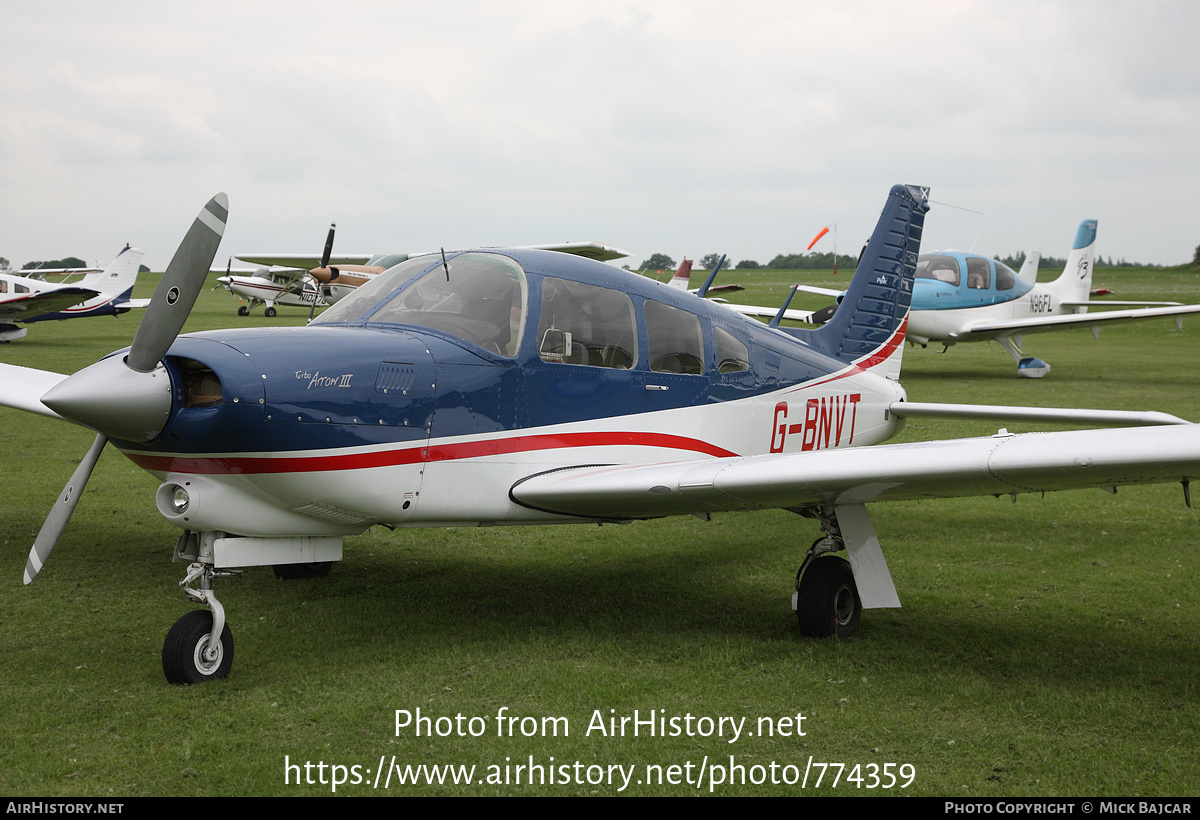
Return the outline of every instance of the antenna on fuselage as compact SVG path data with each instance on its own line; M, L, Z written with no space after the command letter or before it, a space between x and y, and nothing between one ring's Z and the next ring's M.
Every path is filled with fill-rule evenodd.
M794 286L776 315L768 324L768 327L777 328L784 317L788 307L799 286L798 284Z
M707 292L726 259L726 255L723 254L703 284L698 290L696 295L703 298Z

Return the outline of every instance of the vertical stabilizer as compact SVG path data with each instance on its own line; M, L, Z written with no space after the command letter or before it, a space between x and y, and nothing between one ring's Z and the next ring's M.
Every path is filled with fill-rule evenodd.
M811 343L834 357L868 366L887 364L887 375L892 378L898 377L899 359L913 287L913 279L920 246L924 216L928 209L929 188L909 185L897 185L892 188L873 234L860 260L853 278L832 319L809 336Z
M1094 253L1098 220L1090 219L1080 223L1072 249L1063 272L1056 280L1044 286L1050 293L1057 303L1070 302L1087 302L1091 291L1094 262ZM1077 307L1076 312L1086 312L1086 307Z
M79 282L79 286L93 289L105 296L119 295L131 289L135 284L144 253L142 249L132 248L127 245L102 272L90 274Z
M1026 257L1018 274L1021 279L1032 284L1036 283L1037 279L1040 262L1040 251L1035 249L1030 251Z
M690 285L690 277L693 264L691 260L684 258L668 283L672 287L688 290Z

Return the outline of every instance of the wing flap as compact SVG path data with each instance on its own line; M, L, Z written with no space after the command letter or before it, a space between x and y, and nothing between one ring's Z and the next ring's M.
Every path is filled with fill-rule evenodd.
M566 515L610 520L742 510L1034 492L1184 480L1200 474L1200 425L1174 426L1011 435L736 458L631 466L583 467L531 476L513 486L509 494L519 504Z

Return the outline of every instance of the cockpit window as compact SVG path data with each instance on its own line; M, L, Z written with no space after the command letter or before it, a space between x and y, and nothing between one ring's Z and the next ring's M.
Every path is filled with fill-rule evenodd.
M537 336L539 357L544 361L623 369L631 369L637 358L637 339L633 305L629 297L618 291L591 285L547 277L542 280L542 306Z
M960 278L958 261L952 257L939 254L927 254L919 257L915 275L919 279L931 279L958 286L960 282Z
M402 263L376 278L322 315L319 321L330 322L359 321L424 327L450 334L498 355L513 357L519 348L527 299L527 286L524 271L510 258L498 254L464 253L452 257L444 268L438 257L422 257ZM431 265L435 266L406 286L396 288L416 272Z
M354 322L363 320L380 303L416 274L441 260L430 256L423 256L409 260L389 269L365 284L357 288L348 296L343 298L316 318L314 323Z

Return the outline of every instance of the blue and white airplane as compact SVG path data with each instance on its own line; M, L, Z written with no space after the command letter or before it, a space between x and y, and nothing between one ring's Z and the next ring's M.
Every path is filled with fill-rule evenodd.
M104 270L88 274L76 284L56 284L15 274L0 273L0 343L25 337L28 329L17 325L41 321L121 314L133 309L147 307L149 300L131 298L144 251L127 245Z
M1017 362L1019 377L1041 378L1051 370L1049 364L1038 358L1024 356L1020 347L1024 334L1088 325L1097 336L1101 325L1173 316L1180 324L1184 315L1200 312L1200 305L1182 305L1177 302L1090 300L1097 228L1097 220L1082 221L1062 275L1047 284L1036 284L1038 252L1030 253L1019 274L1000 261L976 254L954 251L922 254L917 264L907 341L925 347L930 341L943 343L946 347L962 342L997 341ZM840 297L840 291L801 285L799 290ZM1137 309L1088 312L1089 308L1129 307L1144 306Z
M591 260L539 249L478 249L409 259L369 281L306 327L241 329L178 335L211 264L228 214L223 193L205 205L169 266L131 345L70 376L0 364L0 404L80 423L98 435L48 516L26 564L26 584L44 567L106 442L156 478L159 515L181 530L174 556L190 565L181 587L200 606L171 627L163 647L163 672L172 683L197 683L229 674L234 641L211 582L247 566L278 565L285 574L323 574L342 554L342 539L378 524L407 527L606 522L733 510L786 508L817 520L825 535L805 553L792 601L801 628L808 635L850 635L864 608L900 605L865 504L876 501L1024 492L1180 480L1200 474L1200 427L1162 414L916 404L897 382L928 189L895 186L841 306L831 321L817 330L772 328L687 292ZM1142 425L1132 430L1092 430L864 447L894 436L908 416L957 415Z

